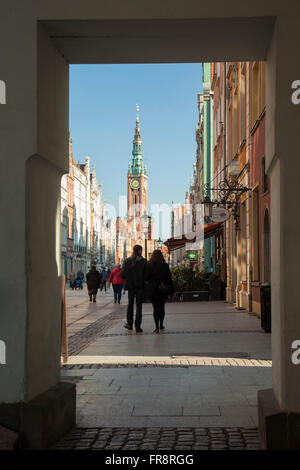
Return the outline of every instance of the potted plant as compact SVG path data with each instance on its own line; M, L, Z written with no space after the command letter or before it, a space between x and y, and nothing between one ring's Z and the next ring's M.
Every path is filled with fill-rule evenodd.
M209 300L209 291L205 288L206 283L205 274L203 271L200 271L199 266L194 266L191 262L188 266L179 266L172 269L173 280L175 289L177 293L177 297L181 300L191 301L200 300Z

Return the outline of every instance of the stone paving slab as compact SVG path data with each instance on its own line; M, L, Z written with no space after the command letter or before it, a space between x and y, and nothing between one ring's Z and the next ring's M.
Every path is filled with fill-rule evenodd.
M78 409L77 424L82 427L123 426L129 426L130 421L132 426L144 427L152 425L159 426L229 426L257 426L257 412L256 401L257 391L262 388L260 380L256 375L257 367L247 367L248 374L247 378L252 377L251 390L248 385L239 384L238 376L233 379L231 375L227 373L230 367L178 367L166 368L157 366L146 368L132 367L122 368L116 367L112 368L86 369L88 373L87 377L80 375L66 375L66 380L71 378L77 383ZM265 368L264 382L271 383L271 368ZM79 374L75 369L66 369L66 373ZM245 371L243 366L239 371Z

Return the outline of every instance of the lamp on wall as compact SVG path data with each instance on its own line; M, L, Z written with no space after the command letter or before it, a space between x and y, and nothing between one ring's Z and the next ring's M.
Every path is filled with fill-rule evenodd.
M208 196L206 196L203 201L202 204L204 204L204 218L206 219L210 219L212 217L212 213L213 203Z
M238 176L240 172L239 163L237 157L233 158L228 167L228 173L230 177L236 177Z

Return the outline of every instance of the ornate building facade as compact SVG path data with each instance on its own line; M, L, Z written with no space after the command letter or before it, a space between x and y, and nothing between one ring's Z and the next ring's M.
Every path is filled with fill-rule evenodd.
M133 246L139 243L143 248L143 255L148 259L154 248L153 229L153 221L148 213L148 174L147 167L143 159L143 154L142 143L139 120L139 107L137 106L136 124L133 144L132 157L128 167L127 178L127 216L125 221L118 216L116 227L117 250L116 257L120 263L128 256L132 253Z
M85 157L85 163L75 162L72 150L72 140L70 137L69 142L69 173L62 177L61 186L61 232L62 264L63 272L67 277L71 271L76 272L80 270L86 273L92 264L112 267L115 263L115 253L116 237L115 222L111 220L106 220L104 216L105 212L105 206L102 195L102 185L98 183L94 164L90 169L90 157Z
M226 300L234 304L239 309L246 309L259 315L261 311L261 284L270 283L270 210L271 198L270 181L265 169L265 117L266 113L265 96L266 64L262 62L224 62L209 64L209 69L203 64L203 95L198 96L199 112L199 121L196 132L197 146L197 160L194 166L194 176L189 195L193 206L199 201L198 194L205 195L205 184L210 183L211 190L209 196L214 203L219 200L220 205L229 209L229 218L223 222L218 234L211 238L210 243L213 243L214 271L225 285ZM205 134L205 123L212 131L210 141ZM220 201L221 188L227 188L225 196L225 202ZM210 120L205 117L205 92L207 110L211 110ZM208 106L210 99L208 94L213 95L212 108ZM208 87L208 72L210 77L210 83ZM211 141L212 147L207 146ZM210 175L205 174L210 170Z

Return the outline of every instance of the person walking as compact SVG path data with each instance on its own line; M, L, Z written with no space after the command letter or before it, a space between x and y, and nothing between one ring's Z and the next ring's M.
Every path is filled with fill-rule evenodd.
M101 274L102 274L102 281L100 287L101 293L104 288L105 292L107 291L107 287L108 273L107 269L104 269Z
M75 274L72 270L69 274L69 285L71 289L72 287L72 290L74 290L75 284Z
M78 269L77 274L74 287L75 287L75 291L78 286L82 291L83 287L84 274L80 269L79 271Z
M93 265L89 272L87 273L86 278L87 282L88 294L90 298L90 302L96 302L96 298L98 289L100 286L102 279L102 275L96 270L96 266Z
M119 263L111 272L111 273L108 280L109 285L112 284L114 293L114 303L116 303L120 304L121 297L122 293L122 290L125 282L121 275L121 266Z
M139 245L134 245L132 256L126 259L121 272L122 278L125 279L125 288L128 292L127 322L127 323L123 326L129 330L133 330L134 308L134 301L136 298L136 305L135 328L137 333L143 332L141 327L142 317L142 305L146 280L147 280L147 260L142 257L142 247Z
M159 250L154 250L150 259L148 267L149 290L149 294L153 307L153 314L155 325L154 333L159 333L159 330L164 330L165 307L165 303L169 295L173 295L175 291L169 267L165 260L161 251Z

